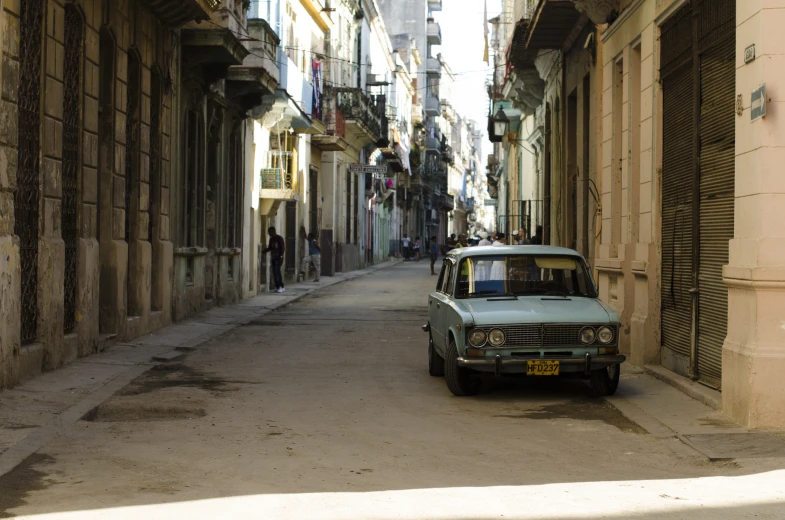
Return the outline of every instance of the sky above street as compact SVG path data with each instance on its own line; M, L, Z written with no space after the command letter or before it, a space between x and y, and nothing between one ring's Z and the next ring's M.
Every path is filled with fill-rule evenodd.
M478 122L481 129L485 129L487 122L488 98L485 88L485 81L493 69L483 61L484 34L483 30L484 0L443 0L443 11L434 14L441 26L443 45L434 52L441 52L456 77L452 95L456 112ZM487 0L488 19L501 13L501 0ZM490 144L487 139L483 141L483 163L489 151ZM489 60L493 64L492 55Z

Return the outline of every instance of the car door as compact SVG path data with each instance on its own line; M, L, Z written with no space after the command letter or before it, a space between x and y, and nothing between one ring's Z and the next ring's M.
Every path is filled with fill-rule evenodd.
M443 265L436 291L431 294L431 301L429 301L429 310L430 324L432 337L438 351L443 352L445 345L445 312L448 310L449 298L447 291L451 284L453 273L453 262L449 259L445 259Z

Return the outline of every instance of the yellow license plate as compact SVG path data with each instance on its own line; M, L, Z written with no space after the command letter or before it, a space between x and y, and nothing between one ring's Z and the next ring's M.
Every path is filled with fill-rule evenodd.
M559 361L539 360L529 360L527 363L527 375L542 376L552 376L559 375L559 369L560 363Z

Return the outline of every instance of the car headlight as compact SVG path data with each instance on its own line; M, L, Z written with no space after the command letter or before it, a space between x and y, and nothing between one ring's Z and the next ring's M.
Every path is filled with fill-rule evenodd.
M612 329L606 326L599 328L597 334L597 338L601 343L606 344L610 343L613 339L614 333Z
M584 344L590 344L594 342L596 335L594 329L590 327L584 327L579 334L580 341Z
M470 344L476 347L481 347L486 343L487 335L484 330L478 329L474 329L469 335L469 340Z
M488 339L491 345L496 346L501 346L505 341L505 336L502 330L497 328L490 331L488 335Z

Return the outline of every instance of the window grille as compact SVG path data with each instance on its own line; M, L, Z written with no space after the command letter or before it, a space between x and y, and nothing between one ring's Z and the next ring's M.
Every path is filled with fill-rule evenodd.
M15 227L14 232L19 238L21 278L21 340L23 344L32 342L37 336L38 308L37 300L38 284L38 244L40 189L40 114L41 46L43 17L42 0L21 0L19 85L18 96L18 142L17 187L14 195Z
M61 228L65 249L64 286L64 330L67 334L72 331L75 325L77 270L77 246L78 232L77 211L78 199L77 195L79 158L79 119L80 63L82 47L82 28L81 19L74 6L70 5L65 9L64 95L63 106L63 151L62 218Z

